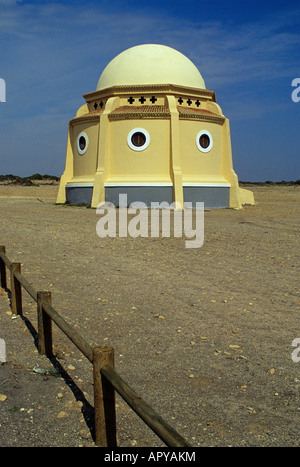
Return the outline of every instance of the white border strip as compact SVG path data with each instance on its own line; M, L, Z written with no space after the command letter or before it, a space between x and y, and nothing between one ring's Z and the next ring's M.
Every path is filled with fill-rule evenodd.
M173 186L172 182L161 182L163 183L155 182L150 182L140 183L136 182L128 183L119 182L114 182L112 183L105 183L105 187L140 187L138 186L143 187L151 186L155 187L164 186Z
M105 183L105 187L141 187L146 186L144 187L151 186L155 187L164 186L173 186L172 182L147 182L143 183L135 182L130 183L116 182L112 182L108 183ZM182 186L185 187L229 187L232 186L228 183L183 183ZM65 187L93 187L95 183L67 183Z
M182 183L183 187L230 187L232 186L228 183Z
M93 187L94 185L94 183L68 183L67 182L66 187Z

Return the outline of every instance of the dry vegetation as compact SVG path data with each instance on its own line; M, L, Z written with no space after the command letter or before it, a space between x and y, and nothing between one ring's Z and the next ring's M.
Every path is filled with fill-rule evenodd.
M110 345L114 347L116 368L126 381L194 446L299 446L299 403L300 365L291 359L293 339L300 337L299 318L299 213L300 185L272 185L252 186L257 205L239 210L213 210L205 212L205 242L200 249L186 249L181 238L99 238L96 234L97 211L81 207L55 205L58 186L54 185L24 186L13 183L0 186L0 244L5 245L8 257L13 261L22 262L22 272L37 290L51 290L54 308L93 345ZM12 317L7 292L2 290L0 297L0 337L6 340L8 362L0 367L0 399L1 446L94 446L91 434L93 394L91 365L58 330L54 328L56 359L52 362L37 353L33 336L36 325L36 304L24 293L24 319ZM117 398L118 441L120 446L162 446L160 442L121 399Z

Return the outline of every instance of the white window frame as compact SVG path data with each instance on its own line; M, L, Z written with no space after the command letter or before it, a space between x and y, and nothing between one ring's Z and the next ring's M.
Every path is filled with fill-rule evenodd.
M203 130L199 132L196 137L196 143L197 147L201 152L206 153L210 152L213 146L213 139L211 133L207 130ZM206 135L209 137L210 143L208 147L207 148L203 148L200 144L200 139L202 135Z
M87 134L85 132L81 132L78 136L77 141L77 148L78 152L80 155L84 155L87 150L89 144L89 140ZM81 137L84 137L86 142L85 148L83 149L80 148L80 144L79 143Z
M135 151L142 151L146 149L149 146L150 142L150 136L148 132L145 129L141 128L133 128L129 133L127 137L127 143L130 148L131 149ZM132 140L131 140L134 133L136 133L138 132L142 133L145 137L145 143L141 146L135 146L132 142Z

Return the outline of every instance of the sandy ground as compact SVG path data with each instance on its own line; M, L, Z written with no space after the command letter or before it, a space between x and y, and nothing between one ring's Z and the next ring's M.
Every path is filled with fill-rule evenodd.
M37 290L51 290L53 307L92 345L109 345L115 348L115 368L129 384L167 421L194 446L300 446L300 363L292 360L292 341L300 336L299 313L299 266L300 186L253 186L257 206L236 210L211 210L205 212L205 236L202 248L186 249L184 238L98 238L95 226L99 218L95 210L82 207L55 205L57 185L36 187L0 186L0 244L5 245L9 260L22 263L22 272ZM7 363L0 365L0 446L93 446L93 392L91 364L55 326L54 333L56 359L52 361L38 355L35 344L36 303L23 292L24 318L12 316L8 293L0 289L0 337L6 341ZM118 446L164 446L117 395Z

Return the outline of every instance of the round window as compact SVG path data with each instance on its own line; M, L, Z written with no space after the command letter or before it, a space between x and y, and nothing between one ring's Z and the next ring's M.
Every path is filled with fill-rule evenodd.
M88 139L87 135L83 132L81 133L80 133L77 139L77 145L78 153L81 155L83 155L86 151L88 147Z
M131 140L132 144L135 146L140 147L144 145L146 141L146 137L144 133L140 132L136 132L132 135Z
M147 148L150 142L150 138L149 133L145 130L141 128L134 128L128 135L127 140L128 146L132 149L136 151L141 151Z
M196 139L196 144L198 148L201 152L209 152L212 148L213 144L213 140L211 134L206 130L205 130L198 133Z

